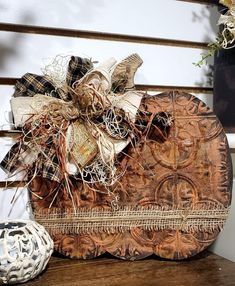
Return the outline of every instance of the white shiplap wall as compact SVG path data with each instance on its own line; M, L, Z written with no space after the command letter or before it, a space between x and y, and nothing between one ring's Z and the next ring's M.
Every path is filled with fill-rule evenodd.
M196 41L207 41L214 38L217 30L216 22L218 18L218 14L215 8L204 5L172 0L118 0L49 0L45 1L37 0L0 0L0 16L1 22L49 26L125 34L185 40ZM145 62L136 75L136 83L146 84L190 86L211 86L208 76L208 67L198 68L191 64L198 60L202 51L195 49L117 42L37 35L0 32L0 77L21 77L25 72L40 73L45 61L59 55L78 55L91 57L96 60L101 61L111 56L121 59L134 52L138 52ZM0 218L13 217L28 217L25 206L27 201L27 190L21 190L17 193L19 197L14 204L10 203L15 189L9 190L0 190ZM0 129L6 130L10 128L11 121L9 100L12 93L12 86L0 86L1 103L0 108ZM232 231L235 226L234 219L230 216L228 225L215 247L214 251L221 253L225 256L235 260L235 250L232 257L223 252L224 245L231 245L230 236L235 237L235 232ZM1 148L0 159L3 158L12 143L10 139L0 138L0 144ZM200 94L198 97L205 101L208 105L212 106L212 96ZM0 181L5 180L7 176L0 170ZM235 135L231 135L229 141L233 141L235 146Z
M157 37L175 39L179 39L195 41L203 41L209 38L214 38L214 30L216 30L217 14L216 9L205 5L172 0L148 0L144 1L140 0L65 0L49 0L45 1L39 0L26 0L22 1L14 0L0 0L1 22L9 22L19 24L28 24L85 30L90 30L104 32Z

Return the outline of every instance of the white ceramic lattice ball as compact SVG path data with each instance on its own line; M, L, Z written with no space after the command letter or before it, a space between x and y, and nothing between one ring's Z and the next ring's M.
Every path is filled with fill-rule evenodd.
M25 282L35 277L44 270L49 260L53 250L53 242L43 226L40 225L34 221L28 220L10 220L6 221L0 221L0 284L12 284Z

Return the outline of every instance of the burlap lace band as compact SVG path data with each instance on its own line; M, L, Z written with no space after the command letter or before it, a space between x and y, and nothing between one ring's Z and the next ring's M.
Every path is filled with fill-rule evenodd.
M169 210L157 207L144 208L142 207L135 208L129 207L124 207L121 209L116 211L108 210L82 210L72 211L50 210L50 212L44 210L35 212L35 219L47 229L50 234L74 234L98 232L114 233L127 231L133 228L140 228L144 230L177 230L179 229L186 232L193 231L204 231L217 229L221 229L224 225L230 208L220 207L210 209L209 206L207 208L199 209L190 209L186 210L178 209Z

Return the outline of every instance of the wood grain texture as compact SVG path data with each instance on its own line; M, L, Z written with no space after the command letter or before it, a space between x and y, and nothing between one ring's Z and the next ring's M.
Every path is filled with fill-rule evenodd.
M92 39L101 40L111 41L126 42L146 44L157 45L169 46L189 48L203 49L207 49L208 42L196 42L183 40L167 39L150 37L129 35L121 34L100 32L70 29L59 28L39 26L5 23L0 23L0 31L23 33L35 34L44 35L58 36L78 38Z
M129 147L127 156L120 159L119 171L126 170L125 174L120 178L120 184L115 184L112 188L113 193L119 196L119 205L127 207L137 206L146 211L156 206L164 210L177 210L188 213L194 210L206 210L217 211L230 205L232 180L231 160L224 131L217 118L203 102L189 94L177 92L170 92L151 97L147 96L141 101L140 110L144 114L156 114L160 112L165 112L173 116L174 121L165 140L159 140L145 141L143 136L135 148ZM88 226L84 231L76 230L80 218L72 216L73 205L70 196L65 188L61 189L55 198L57 183L42 179L38 176L31 185L31 191L43 199L32 198L36 219L47 228L54 240L56 250L70 257L87 259L96 257L106 252L123 259L138 260L153 254L170 259L182 259L193 256L208 247L216 238L224 222L219 225L217 221L212 227L202 227L201 225L208 215L204 216L199 223L200 228L184 229L184 225L189 218L185 216L177 227L144 228L145 220L130 229L114 228L113 221L109 229L104 228L100 229L93 227L99 219L88 215ZM100 190L104 193L95 192L86 188L78 181L73 183L73 202L78 209L95 210L101 213L105 210L112 211L112 205L113 197L108 195L100 186ZM47 216L47 211L52 212L63 212L54 220ZM113 213L101 221L105 221L116 215L114 210ZM49 208L53 199L53 207ZM64 222L69 226L64 228ZM42 215L41 211L46 211Z
M145 260L135 262L123 261L105 256L105 257L93 260L82 261L76 260L71 260L60 257L52 257L49 263L47 270L35 279L24 284L28 286L62 286L66 285L75 286L89 286L93 285L100 286L157 286L196 286L200 285L207 286L235 286L235 274L234 270L235 264L217 255L205 252L201 255L189 260L178 262L165 261L154 258L149 258Z

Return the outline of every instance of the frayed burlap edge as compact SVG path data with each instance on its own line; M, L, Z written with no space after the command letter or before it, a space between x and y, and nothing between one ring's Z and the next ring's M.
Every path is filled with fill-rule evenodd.
M79 209L74 212L68 211L62 211L58 209L47 211L44 210L35 212L35 219L46 228L49 233L53 235L58 234L71 234L94 233L116 233L128 231L134 228L140 228L144 230L180 230L185 232L206 231L218 229L221 230L226 222L230 208L227 208L219 206L216 208L203 207L203 209L165 209L158 207L142 208L144 207L124 207L116 211L108 210L83 210Z

